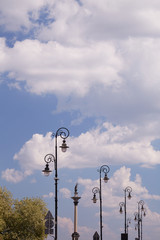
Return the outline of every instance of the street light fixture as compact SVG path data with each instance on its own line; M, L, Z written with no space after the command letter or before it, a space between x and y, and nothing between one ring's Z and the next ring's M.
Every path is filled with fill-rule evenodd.
M43 172L45 176L49 176L52 171L51 171L49 167L49 163L54 162L55 162L55 158L54 155L50 154L47 154L44 158L44 160L46 163L45 169L41 171Z
M63 140L62 145L60 147L62 151L62 152L66 152L68 147L66 143L66 139L69 135L69 130L67 128L61 127L55 132L57 133L52 133L52 137L55 137L55 156L51 154L47 154L44 159L44 160L46 163L45 169L41 172L43 172L45 176L47 176L52 172L49 168L49 163L54 162L55 172L55 178L54 176L55 184L55 235L54 239L57 240L57 236L58 230L57 232L58 226L58 218L57 220L58 212L58 177L57 160L57 139L59 135Z
M144 207L144 201L142 200L141 199L138 203L138 212L136 212L134 213L135 219L134 217L135 222L137 222L135 229L136 231L138 228L138 240L142 240L142 230L143 224L142 226L143 217L147 216L146 215L146 209Z
M93 194L93 200L92 198L93 203L96 203L97 201L96 194L99 193L100 207L100 240L102 240L102 227L103 229L102 220L102 190L101 175L102 171L105 174L103 179L105 183L107 183L109 179L107 173L108 175L108 173L110 170L109 166L105 165L102 165L98 171L100 174L99 173L100 188L96 187L95 186L92 190Z
M130 201L131 197L132 188L129 186L125 188L124 191L124 202L121 202L119 203L120 209L119 211L121 215L123 212L123 207L124 209L124 215L125 219L124 224L124 230L126 235L127 233L127 203L126 199L128 198ZM128 197L127 195L128 192Z
M127 235L128 233L129 224L131 224L131 219L129 217L127 220Z
M93 197L92 199L93 203L96 203L98 199L97 200L96 194L99 193L100 195L100 189L97 187L95 187L92 189Z

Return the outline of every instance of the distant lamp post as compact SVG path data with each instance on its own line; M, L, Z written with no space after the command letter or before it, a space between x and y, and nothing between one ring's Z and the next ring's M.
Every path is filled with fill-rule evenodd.
M103 229L102 220L102 184L101 179L102 181L101 176L102 172L104 173L104 177L103 179L105 183L107 183L109 179L107 173L108 175L108 173L110 170L109 166L105 165L103 165L103 167L102 165L98 171L100 174L99 173L100 188L96 187L95 186L92 190L93 196L92 200L94 204L95 203L97 202L97 198L96 196L97 192L99 194L100 206L100 240L104 239L102 237L102 227Z
M51 136L55 138L55 156L51 154L47 154L44 159L44 160L46 163L45 169L41 172L43 172L45 176L50 176L48 175L52 172L49 168L49 163L54 162L55 172L55 179L54 177L55 183L55 235L54 239L57 240L58 218L57 220L58 212L58 177L57 160L57 139L59 135L63 140L62 145L60 147L62 151L62 152L66 152L68 147L66 143L66 139L69 135L69 130L66 128L62 127L58 129L55 134L53 132Z
M127 186L124 190L124 202L120 202L119 204L120 208L119 211L121 215L123 212L123 207L124 209L124 231L126 235L128 233L127 228L127 199L126 201L127 197L130 201L131 197L132 188L128 186L128 188ZM128 192L128 197L127 195Z
M143 234L142 236L142 231L143 223L142 225L143 219L144 216L145 218L146 214L146 209L144 207L144 201L142 200L141 199L138 203L138 212L136 212L134 213L135 219L134 217L135 222L137 222L135 226L135 230L138 230L138 240L142 240Z

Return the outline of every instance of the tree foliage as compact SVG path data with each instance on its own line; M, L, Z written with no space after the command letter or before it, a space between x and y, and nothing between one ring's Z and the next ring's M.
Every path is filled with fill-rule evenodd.
M45 228L45 218L47 211L46 205L42 199L38 198L25 198L19 201L18 199L14 200L11 193L5 188L0 188L0 239L7 240L15 239L16 240L43 240L45 237L45 232L44 234Z

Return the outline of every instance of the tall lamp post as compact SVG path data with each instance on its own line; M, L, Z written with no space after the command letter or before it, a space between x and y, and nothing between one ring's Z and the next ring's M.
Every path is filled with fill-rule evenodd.
M46 155L44 159L45 163L46 161L46 166L44 170L41 172L43 172L45 176L47 176L52 172L49 168L49 164L50 162L54 162L55 170L55 178L54 176L55 184L55 238L53 239L57 240L57 237L58 221L57 217L58 213L58 177L57 160L57 139L59 135L62 139L63 139L62 144L60 147L62 151L62 152L66 152L66 151L68 147L66 143L66 139L69 135L69 130L67 128L61 127L55 132L57 133L52 133L52 137L56 138L55 139L55 155L49 154Z
M127 196L130 201L131 197L132 188L129 186L125 188L124 191L124 202L121 202L119 203L120 209L119 211L122 215L123 211L123 207L124 209L124 219L125 217L124 226L124 231L126 235L128 231L127 230L127 200L126 202L127 198ZM127 195L128 192L128 197Z
M105 183L107 183L109 179L107 175L107 174L110 170L109 166L105 165L102 165L98 171L100 173L99 175L100 187L98 188L99 187L95 187L92 189L93 195L93 203L97 203L95 202L97 201L96 194L99 193L100 207L100 240L104 239L102 237L102 227L103 229L102 220L102 189L101 174L103 172L105 174L103 179Z
M142 200L141 199L138 203L138 212L136 212L134 213L135 219L134 217L135 222L137 222L135 229L136 231L138 228L138 240L142 240L142 227L143 215L145 218L146 214L146 209L144 207L144 201Z

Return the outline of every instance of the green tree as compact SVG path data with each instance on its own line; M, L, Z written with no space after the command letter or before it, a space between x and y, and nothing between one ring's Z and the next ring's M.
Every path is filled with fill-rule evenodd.
M45 238L45 220L44 220L47 213L47 210L46 205L42 199L38 198L25 198L21 200L20 201L16 199L16 200L13 199L11 193L9 192L5 189L0 188L0 206L2 211L0 214L0 228L1 232L0 239L7 240L42 240Z
M1 188L0 186L0 232L1 234L7 232L8 229L9 231L9 227L8 223L10 219L12 216L12 209L14 201L12 195L6 188ZM3 239L1 235L0 238L1 239Z

